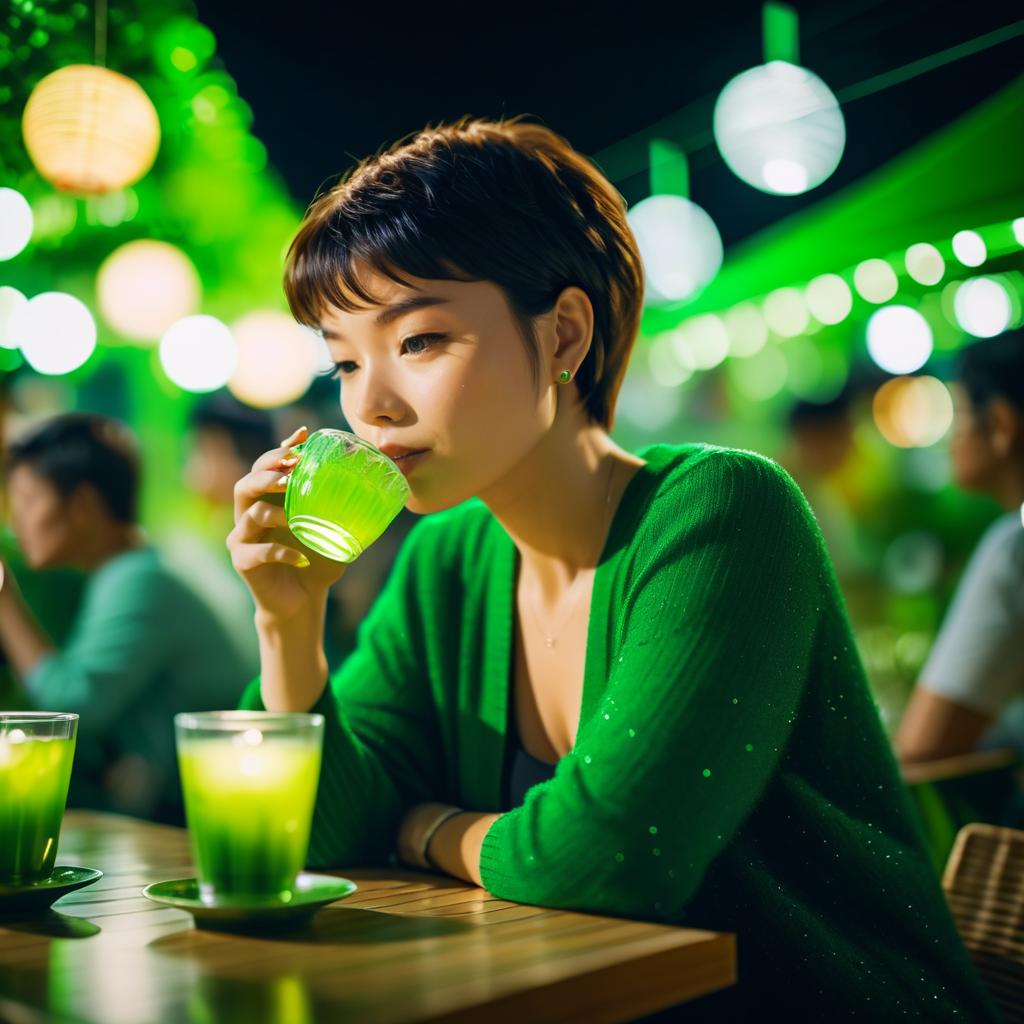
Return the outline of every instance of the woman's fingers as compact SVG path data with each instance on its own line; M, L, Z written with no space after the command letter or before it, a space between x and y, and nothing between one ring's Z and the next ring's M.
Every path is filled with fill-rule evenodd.
M241 573L248 572L268 564L285 564L306 569L310 564L309 559L300 551L276 542L260 543L239 544L232 546L232 561L236 571Z
M260 456L252 466L252 471L256 471L273 468L280 466L285 468L292 466L298 462L299 456L293 452L293 446L302 442L308 433L307 428L303 426L282 441L280 447L271 450Z
M239 519L232 533L234 540L244 543L250 543L262 540L264 532L270 529L287 526L287 518L284 508L266 501L255 501Z
M237 482L234 489L235 520L237 524L250 506L264 495L271 493L284 493L288 479L288 471L286 466L284 473L279 469L267 469L251 472Z

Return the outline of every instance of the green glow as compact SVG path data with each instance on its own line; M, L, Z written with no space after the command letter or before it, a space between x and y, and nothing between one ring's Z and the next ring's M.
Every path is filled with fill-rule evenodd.
M172 49L169 58L174 67L183 72L188 72L192 70L197 66L198 62L196 55L185 47L177 46Z
M652 195L674 195L689 199L689 173L686 155L680 147L668 141L656 138L652 140L650 147L650 187Z
M747 359L731 360L727 365L728 372L735 385L744 398L754 401L766 401L780 393L785 386L788 374L788 366L786 358L777 346L767 346L758 353Z
M779 60L797 64L799 60L799 25L797 11L787 4L775 2L766 2L763 6L762 20L763 30L763 50L765 62Z
M710 370L722 363L729 353L729 336L723 320L714 314L705 314L685 322L674 335L676 351L680 354L680 345L695 369L702 370ZM687 357L682 357L680 362L685 362Z
M768 338L768 328L757 306L750 302L738 304L721 315L728 334L730 351L733 356L742 357L752 356L763 348Z
M692 359L685 345L677 340L678 330L658 336L652 340L647 351L648 369L655 384L663 388L674 388L684 383L692 377L694 370Z
M892 267L884 259L872 258L858 264L854 272L854 287L864 300L877 304L883 303L894 297L898 288L898 280Z
M1024 217L1020 218L1016 218L1012 223L1012 228L1016 241L1024 248Z

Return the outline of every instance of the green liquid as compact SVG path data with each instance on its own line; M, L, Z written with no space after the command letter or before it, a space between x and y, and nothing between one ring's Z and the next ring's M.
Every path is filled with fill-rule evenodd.
M12 741L10 733L0 734L0 884L25 885L48 878L53 870L71 772L75 746L74 739L32 737Z
M336 437L339 432L316 432L302 448L301 459L293 471L286 490L285 507L291 532L306 546L331 559L343 562L352 562L384 532L408 499L409 488L400 471L388 458L375 450L358 446L346 450Z
M314 742L290 737L259 739L258 729L226 738L179 740L179 759L187 819L203 899L228 896L252 900L288 898L306 857L321 760L320 737Z

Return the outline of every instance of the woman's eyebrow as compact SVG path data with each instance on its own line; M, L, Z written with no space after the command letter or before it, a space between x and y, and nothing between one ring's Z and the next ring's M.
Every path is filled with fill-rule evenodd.
M422 295L418 296L411 296L383 309L374 319L375 326L382 327L387 325L402 316L417 309L449 303L452 300L442 297ZM344 337L336 332L326 329L321 330L322 337L326 339L343 341Z

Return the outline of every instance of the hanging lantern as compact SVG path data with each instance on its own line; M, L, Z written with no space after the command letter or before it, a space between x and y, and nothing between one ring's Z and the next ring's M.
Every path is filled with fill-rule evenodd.
M259 408L274 408L299 399L306 393L316 374L322 339L309 329L298 324L289 315L276 311L257 311L244 316L231 327L238 346L238 361L227 388L245 404Z
M808 70L779 59L744 71L724 87L715 104L712 127L718 148L730 169L746 183L769 194L790 195L803 193L823 183L837 168L845 146L845 123L836 97L821 79Z
M70 65L48 75L36 85L25 107L22 124L25 146L41 175L61 190L87 194L102 194L133 184L152 167L159 145L160 128L156 110L145 92L135 81L109 69L90 65Z

